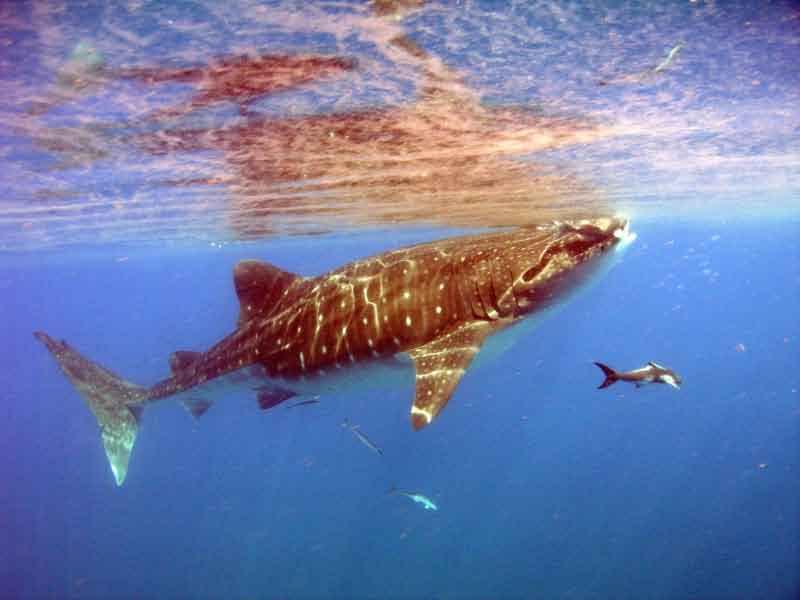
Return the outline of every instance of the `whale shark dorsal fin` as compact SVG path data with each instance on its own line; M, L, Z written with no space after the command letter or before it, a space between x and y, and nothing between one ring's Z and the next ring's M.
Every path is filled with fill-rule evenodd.
M201 352L179 350L172 353L169 360L171 373L175 374L187 368L195 362L202 356Z
M264 314L269 311L284 292L294 281L302 278L298 275L285 271L271 264L256 260L242 260L234 267L234 285L240 304L239 326L256 316Z
M463 375L478 352L486 337L501 327L496 322L476 321L464 325L408 352L415 365L416 371L415 399L411 409L411 418L413 429L418 430L430 424L447 403Z
M659 369L665 370L665 367L662 366L655 362L651 361L649 361L648 364L649 365L654 368Z

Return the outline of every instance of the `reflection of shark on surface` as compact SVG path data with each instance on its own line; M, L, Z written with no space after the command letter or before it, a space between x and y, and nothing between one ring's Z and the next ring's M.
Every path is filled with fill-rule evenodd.
M421 504L425 510L429 510L438 511L438 506L433 501L424 495L417 493L400 490L393 487L389 492L389 494L400 495L407 497L417 503Z
M205 352L176 351L170 359L171 375L149 388L134 385L80 355L74 348L41 332L36 333L96 416L109 462L118 484L123 484L144 406L152 402L235 377L253 380L261 385L257 400L265 408L300 394L315 394L352 385L380 382L390 373L413 374L417 385L410 413L412 427L418 430L430 424L442 410L485 341L519 322L525 317L555 305L571 290L586 280L612 251L633 239L623 219L601 218L570 223L557 223L505 232L459 237L414 246L359 260L317 277L303 277L252 259L236 264L233 281L240 303L238 328ZM206 412L208 404L202 404L196 412Z
M624 372L618 372L602 363L596 362L594 364L604 372L605 379L597 389L602 389L610 386L618 381L624 381L634 383L637 388L650 383L656 383L667 384L674 388L679 389L682 382L681 377L673 370L654 362L650 362L644 367L635 370Z
M241 55L215 57L210 63L176 68L161 67L135 67L108 69L109 76L118 79L136 80L149 85L172 82L192 85L196 90L195 94L187 101L179 105L161 109L152 114L150 118L178 117L223 101L236 102L244 113L247 106L265 96L299 87L323 79L339 76L356 68L357 63L353 58L334 56L271 54L253 56Z
M113 80L134 80L151 86L162 83L177 83L190 85L195 88L195 94L182 104L157 111L150 117L176 117L225 101L235 102L242 108L264 96L291 89L323 79L339 76L356 68L358 63L350 57L314 55L270 54L219 56L207 63L178 67L113 67L108 65L102 53L89 40L82 40L74 48L64 63L56 69L56 82L46 97L33 103L28 112L35 115L42 114L63 104L79 100Z

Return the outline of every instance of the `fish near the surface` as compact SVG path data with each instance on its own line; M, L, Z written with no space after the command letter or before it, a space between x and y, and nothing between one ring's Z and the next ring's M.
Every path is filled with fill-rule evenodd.
M683 47L683 43L679 43L670 49L667 55L652 71L655 74L659 73L665 70L675 59L680 51Z
M612 84L633 84L644 83L653 79L664 72L675 60L684 45L683 43L679 43L670 49L667 55L659 64L652 68L642 72L617 77L610 80L602 80L598 82L598 85L604 86Z
M604 372L605 379L597 389L603 389L619 381L634 383L637 388L647 384L654 383L666 384L674 388L679 389L683 379L673 370L654 362L650 362L645 366L641 368L625 372L618 372L604 364L599 362L593 363Z
M316 277L304 277L256 260L241 261L234 269L234 285L241 305L237 329L204 352L176 351L170 361L172 375L148 388L133 385L85 358L65 342L60 342L39 331L34 335L44 343L97 418L108 458L118 484L124 481L141 413L146 404L188 391L231 374L245 373L265 384L258 401L269 405L278 398L265 392L271 389L309 393L314 384L326 389L348 379L367 384L378 383L377 370L390 361L411 366L416 382L410 417L414 430L426 427L439 415L486 339L563 300L567 293L590 278L613 252L633 239L624 219L598 218L590 220L556 223L504 232L459 237L421 244L358 260Z

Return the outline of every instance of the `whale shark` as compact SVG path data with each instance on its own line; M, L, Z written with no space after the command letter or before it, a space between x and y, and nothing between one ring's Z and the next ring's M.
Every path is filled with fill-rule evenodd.
M171 375L149 387L133 384L84 356L67 343L38 330L34 335L44 344L97 419L105 451L117 485L123 484L145 406L163 399L197 393L217 380L243 376L257 386L258 403L264 410L300 394L319 393L351 384L382 380L385 372L399 369L413 373L415 389L409 417L414 431L430 425L449 401L461 379L488 338L502 339L501 332L512 331L530 316L554 307L585 282L634 238L625 218L606 217L541 224L512 230L455 237L411 246L355 261L319 276L306 277L258 260L243 260L234 265L233 284L241 307L236 330L203 352L178 350L169 359ZM211 400L193 401L190 410L198 417L208 410Z

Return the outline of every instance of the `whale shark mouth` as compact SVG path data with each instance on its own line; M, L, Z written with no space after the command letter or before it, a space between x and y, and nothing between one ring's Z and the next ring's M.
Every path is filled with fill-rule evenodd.
M523 273L521 278L524 283L531 283L541 274L551 269L565 270L563 264L575 266L589 262L612 247L626 247L635 240L636 235L631 232L628 220L616 218L601 218L592 220L584 220L573 222L558 222L552 225L557 227L558 239L547 246L536 264Z
M637 239L638 235L630 230L630 221L626 219L623 226L615 230L613 235L619 240L615 248L618 251L625 249Z

